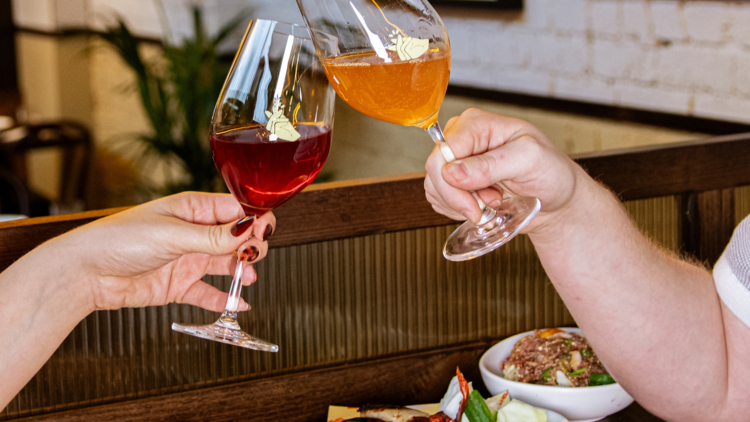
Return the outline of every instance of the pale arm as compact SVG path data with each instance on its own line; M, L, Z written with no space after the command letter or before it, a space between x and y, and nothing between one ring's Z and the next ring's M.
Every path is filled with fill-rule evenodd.
M185 193L154 201L81 227L42 245L26 255L0 274L0 409L5 407L13 397L34 375L54 352L77 323L94 310L161 305L174 302L190 304L218 312L223 310L228 294L200 280L206 274L223 275L231 273L236 257L234 251L241 249L251 263L263 258L267 251L267 238L275 228L275 217L270 213L238 227L235 222L244 215L239 205L230 195L195 193ZM242 276L243 284L248 285L257 279L251 265L247 265ZM248 305L242 301L240 308L247 311Z
M476 220L479 211L462 191L482 189L499 180L516 194L540 197L543 210L527 230L547 273L576 320L613 376L647 409L668 420L734 420L750 411L750 402L744 398L750 386L750 330L723 306L716 292L711 275L706 269L678 259L654 245L638 231L617 199L592 179L578 166L554 148L541 132L521 121L494 116L473 110L446 125L446 137L456 156L465 158L446 166L434 151L428 162L427 195L436 210L450 216L466 215ZM486 189L481 191L484 201L490 203L498 194Z
M639 403L657 415L669 420L734 420L750 411L750 405L744 396L750 389L750 330L724 307L717 294L710 271L684 261L654 245L638 231L621 205L611 194L581 172L574 206L559 216L557 223L529 233L547 273L572 314L611 373Z
M0 275L0 352L0 408L4 408L21 388L26 384L48 359L78 322L95 309L89 288L81 278L72 276L76 269L66 265L55 241L45 244L46 254L30 253L15 263Z

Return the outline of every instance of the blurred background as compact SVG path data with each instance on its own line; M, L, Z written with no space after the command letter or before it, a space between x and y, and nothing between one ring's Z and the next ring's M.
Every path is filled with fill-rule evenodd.
M211 163L200 157L209 154L207 124L219 90L248 22L254 17L302 23L295 0L0 0L0 214L46 215L135 204L181 190L223 191L224 187ZM440 115L441 124L470 106L527 120L541 128L559 148L569 154L687 140L750 128L750 3L717 1L573 0L488 1L484 3L444 0L435 4L449 31L452 47L451 85ZM422 171L433 144L421 130L382 123L362 115L338 101L331 154L318 181L341 180Z

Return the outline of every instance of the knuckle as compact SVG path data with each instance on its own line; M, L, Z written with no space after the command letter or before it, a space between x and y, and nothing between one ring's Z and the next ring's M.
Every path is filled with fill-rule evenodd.
M461 118L466 118L470 119L478 117L483 113L481 110L472 107L467 109L461 114Z
M490 174L497 163L493 154L483 154L478 156L477 155L478 161L478 176L484 179Z
M220 225L208 226L208 239L211 250L217 253L222 250L224 235L223 230L223 226Z
M528 137L526 142L524 142L525 152L524 150L524 155L530 159L538 159L543 153L544 147L536 138L532 137Z

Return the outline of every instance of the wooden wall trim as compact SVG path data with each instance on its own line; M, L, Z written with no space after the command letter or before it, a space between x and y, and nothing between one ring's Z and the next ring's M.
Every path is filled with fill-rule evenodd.
M719 189L723 189L750 184L750 133L714 137L698 142L687 142L665 145L624 149L576 155L571 157L593 177L605 184L624 200L632 200L680 194L686 192L698 192Z
M466 376L477 385L482 384L477 362L490 343L480 342L466 345L372 360L236 383L228 385L92 407L16 420L23 421L60 420L67 421L97 420L138 421L146 420L155 421L167 420L226 421L243 420L275 422L280 421L317 421L326 420L328 405L358 405L368 403L409 404L427 403L440 401L457 367L461 367Z
M329 405L394 404L406 405L439 402L458 366L466 377L474 383L474 387L487 396L479 371L478 361L491 342L478 342L465 345L360 362L237 383L228 385L80 409L21 419L17 421L44 421L49 420L72 421L139 421L143 420L156 421L233 421L238 419L257 422L274 422L282 420L288 422L325 421ZM661 420L634 404L618 414L605 418L603 422L627 421L654 422Z
M91 211L57 216L32 218L0 223L0 273L22 256L37 246L52 238L95 220L128 209L125 207Z
M280 247L352 237L451 224L452 220L435 213L425 198L423 186L424 173L412 173L403 175L319 184L310 187L291 201L275 211L278 220L282 222L270 242L270 247ZM630 200L731 188L750 184L750 133L746 133L683 143L582 154L572 157L593 176L609 187L624 200ZM54 217L38 218L0 224L0 271L34 247L46 240L93 220L123 210L112 209Z

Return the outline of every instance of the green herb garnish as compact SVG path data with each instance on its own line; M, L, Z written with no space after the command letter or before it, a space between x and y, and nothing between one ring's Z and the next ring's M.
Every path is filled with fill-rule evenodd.
M572 372L570 372L567 374L571 376L576 376L581 374L587 370L584 368L582 368Z
M595 386L612 384L616 383L612 376L608 374L592 374L589 385L591 386Z

